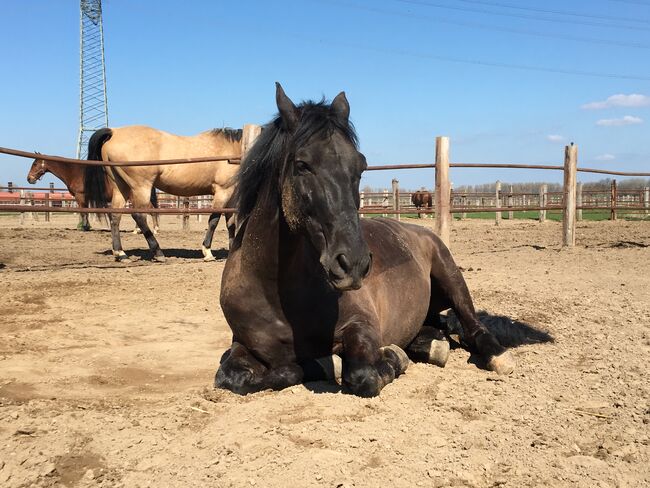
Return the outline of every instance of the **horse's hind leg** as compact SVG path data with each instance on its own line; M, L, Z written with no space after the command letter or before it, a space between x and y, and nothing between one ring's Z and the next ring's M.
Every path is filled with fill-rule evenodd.
M280 390L301 383L303 379L302 369L296 364L291 364L272 369L268 368L261 363L250 353L246 347L234 341L231 347L221 358L221 363L215 377L214 386L218 388L223 388L243 395L267 389Z
M425 325L416 337L405 350L410 359L416 362L423 362L433 364L440 367L444 367L448 359L450 348L449 343L442 330L435 327Z
M122 247L120 232L120 228L121 214L115 213L110 213L108 219L109 217L111 231L112 245L112 252L116 261L120 261L128 259L128 258ZM115 189L113 193L111 205L114 208L124 208L126 205L126 201L121 192Z
M456 314L462 326L466 341L470 347L478 352L485 361L488 368L500 374L509 374L514 370L515 362L511 354L501 345L490 331L478 320L470 294L464 279L453 259L450 252L438 238L435 236L431 276L432 296L444 297L444 300L436 299L441 307L437 310L430 310L430 314L434 312L439 312L443 308L451 307Z
M134 213L132 216L146 240L152 254L152 258L154 261L163 262L165 261L165 257L157 241L147 223L146 214L138 213ZM133 206L136 208L151 208L150 195L150 188L145 191L143 189L133 193L132 198Z
M354 323L345 327L342 338L343 348L343 358L342 381L344 390L356 395L364 397L370 397L377 396L384 387L405 371L408 366L408 358L402 349L394 345L382 347L378 332L368 324L360 323Z
M215 258L211 251L211 247L214 234L215 231L221 216L221 213L211 213L209 219L208 226L204 240L202 246L202 250L204 257L204 261L214 261Z

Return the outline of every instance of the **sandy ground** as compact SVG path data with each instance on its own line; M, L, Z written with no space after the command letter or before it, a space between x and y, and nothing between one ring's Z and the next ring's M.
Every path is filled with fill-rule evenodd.
M445 369L417 363L373 400L342 395L335 384L321 383L242 397L210 387L221 354L229 343L229 332L217 300L226 251L220 250L218 262L204 263L198 250L203 225L193 220L191 232L182 233L177 217L164 217L160 242L170 258L165 265L147 262L143 237L124 233L124 244L134 261L125 265L112 262L107 231L77 232L73 216L53 216L52 222L28 221L22 228L15 217L0 217L0 487L99 486L331 487L412 486L521 487L537 486L640 487L650 486L650 248L650 222L581 223L578 230L578 247L561 251L559 223L505 222L498 228L490 221L455 222L451 245L479 309L520 320L550 332L557 342L514 348L519 368L507 378L477 368L463 349L454 349ZM226 245L225 229L219 226L216 249ZM133 226L125 217L124 229Z

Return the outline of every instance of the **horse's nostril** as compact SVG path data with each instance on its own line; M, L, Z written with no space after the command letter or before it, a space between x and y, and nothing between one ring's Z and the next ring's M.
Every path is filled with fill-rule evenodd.
M341 268L345 273L349 273L350 271L350 264L348 259L345 255L345 254L342 253L337 256L337 261Z

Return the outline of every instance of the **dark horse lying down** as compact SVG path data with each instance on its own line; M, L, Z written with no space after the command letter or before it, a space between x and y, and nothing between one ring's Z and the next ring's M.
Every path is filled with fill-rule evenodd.
M482 356L488 368L502 374L511 373L515 365L511 356L477 318L467 286L447 247L430 231L419 226L402 224L390 219L359 219L359 182L367 161L357 149L356 135L349 120L349 105L343 92L330 104L305 102L296 107L277 84L278 117L269 123L243 161L239 175L237 199L240 225L223 273L220 302L233 334L232 347L223 355L214 384L241 394L267 389L279 389L318 378L314 360L336 354L343 358L342 380L344 390L362 396L373 396L407 369L408 359L402 348L414 359L444 365L450 347L439 330L439 312L452 307L461 322L466 342Z

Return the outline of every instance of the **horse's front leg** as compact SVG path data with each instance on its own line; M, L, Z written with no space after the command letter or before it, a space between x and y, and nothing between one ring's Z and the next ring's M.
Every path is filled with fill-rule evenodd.
M354 323L345 327L342 337L343 351L343 364L342 379L344 391L363 397L370 397L377 396L383 388L406 370L408 366L409 360L405 352L396 345L381 347L380 337L376 329L366 323Z
M221 358L221 363L217 371L214 383L214 387L227 389L235 393L243 395L268 389L279 390L301 383L303 379L303 372L299 365L294 363L272 368L268 368L255 358L247 348L240 343L234 342L231 347Z

